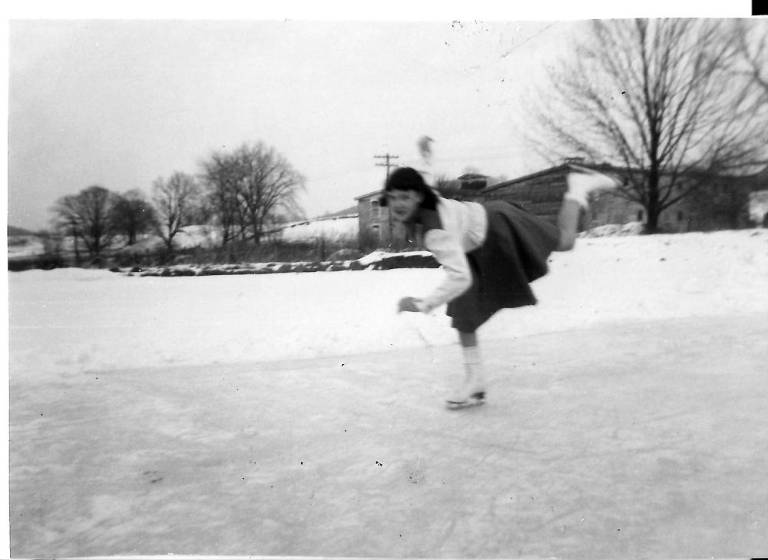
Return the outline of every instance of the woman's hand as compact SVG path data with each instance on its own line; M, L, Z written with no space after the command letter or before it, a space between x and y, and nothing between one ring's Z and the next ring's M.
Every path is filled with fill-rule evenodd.
M417 298L407 296L399 300L398 305L398 313L403 312L421 312L416 303L421 301Z

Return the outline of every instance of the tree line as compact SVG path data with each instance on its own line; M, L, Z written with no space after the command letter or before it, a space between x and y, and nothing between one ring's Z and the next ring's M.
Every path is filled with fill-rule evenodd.
M522 109L529 120L527 137L547 161L560 162L568 158L581 158L587 162L603 162L625 172L619 195L644 207L647 233L658 231L660 214L685 197L709 197L702 188L713 176L753 174L768 167L768 23L762 20L640 19L632 20L595 20L588 23L590 30L573 45L572 53L549 67L549 80ZM57 229L70 236L91 255L97 255L119 234L132 244L140 232L153 230L162 238L168 250L172 250L174 237L187 225L214 223L220 228L223 245L241 240L259 245L267 231L285 216L302 214L295 199L305 180L277 151L260 142L210 154L196 176L180 172L155 180L149 201L137 190L118 195L98 185L59 199L54 207Z
M76 194L66 195L58 199L52 209L56 231L72 239L77 259L82 251L92 258L98 256L113 243L118 236L128 245L133 245L140 234L151 232L160 237L169 253L174 250L174 239L187 225L216 223L221 228L223 245L236 241L244 241L259 245L269 229L286 220L301 217L303 213L297 201L298 193L304 189L305 179L282 155L262 142L243 144L234 150L213 152L202 164L198 175L175 171L168 177L159 177L152 182L149 199L138 188L118 194L100 185L88 186Z

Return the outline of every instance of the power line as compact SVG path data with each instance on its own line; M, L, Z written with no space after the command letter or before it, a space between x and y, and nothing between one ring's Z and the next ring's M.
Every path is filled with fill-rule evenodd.
M372 156L376 159L384 159L386 163L377 163L374 165L379 166L386 167L386 176L388 180L390 173L390 167L397 167L397 165L390 163L390 160L398 159L399 156L387 153L384 155L378 155Z

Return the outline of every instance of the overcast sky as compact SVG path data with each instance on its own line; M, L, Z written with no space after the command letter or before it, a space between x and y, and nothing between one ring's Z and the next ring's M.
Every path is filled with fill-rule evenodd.
M232 149L246 142L262 141L282 154L307 180L300 202L308 217L349 207L357 196L380 188L386 172L376 155L394 154L399 164L414 162L416 137L426 133L435 139L436 170L454 176L471 167L485 174L512 177L539 169L543 162L526 148L519 126L526 109L525 98L545 74L547 65L568 53L571 41L586 29L583 20L542 18L535 22L458 20L444 13L426 22L368 20L342 23L347 17L322 21L254 17L226 20L123 19L15 20L10 22L8 71L9 77L9 224L35 229L48 227L54 201L96 183L119 193L138 188L149 193L153 179L179 171L199 173L200 162L216 150Z

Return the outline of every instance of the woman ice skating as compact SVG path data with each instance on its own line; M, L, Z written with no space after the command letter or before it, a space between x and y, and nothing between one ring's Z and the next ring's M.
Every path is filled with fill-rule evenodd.
M462 350L464 369L463 379L446 403L449 408L460 408L484 403L485 397L485 376L475 331L500 309L532 305L537 302L529 284L547 273L547 259L552 251L569 251L574 247L580 213L588 204L589 192L614 188L621 184L615 178L588 170L567 175L568 188L559 211L557 225L532 214L518 206L504 201L477 203L445 199L436 194L425 181L421 173L413 168L403 167L394 171L386 182L381 205L388 206L393 219L406 225L421 224L424 244L445 271L445 278L433 292L423 297L403 297L398 304L398 312L430 312L447 302L447 313L452 319L452 327L457 329ZM418 143L423 156L430 146L422 140Z

